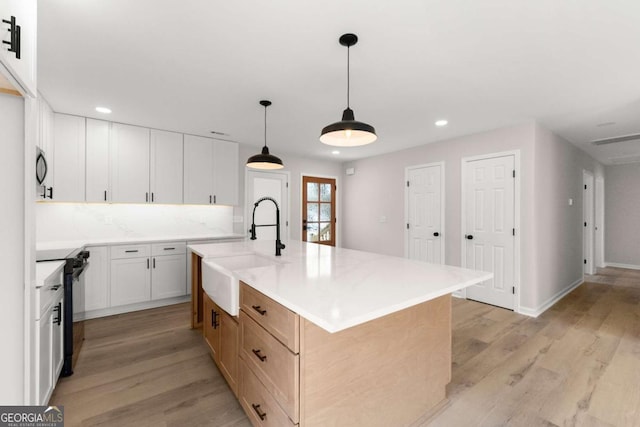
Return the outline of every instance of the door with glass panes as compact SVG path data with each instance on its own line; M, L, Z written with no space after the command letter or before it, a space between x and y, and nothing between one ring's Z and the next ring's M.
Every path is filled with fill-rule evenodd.
M303 191L302 224L303 228L302 237L304 241L335 246L336 239L335 232L335 207L336 179L326 178L303 176Z

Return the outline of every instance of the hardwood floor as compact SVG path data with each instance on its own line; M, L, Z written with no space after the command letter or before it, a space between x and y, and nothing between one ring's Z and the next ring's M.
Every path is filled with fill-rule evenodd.
M423 426L640 426L640 271L609 268L603 269L538 318L530 318L491 306L453 298L453 364L452 381L447 389L449 401ZM86 340L73 376L60 380L50 403L65 406L65 425L146 426L251 426L240 406L211 360L200 331L189 330L190 310L187 304L86 321Z

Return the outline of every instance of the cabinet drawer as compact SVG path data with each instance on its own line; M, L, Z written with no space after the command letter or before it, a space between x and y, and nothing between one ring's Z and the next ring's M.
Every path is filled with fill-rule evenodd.
M115 246L111 246L111 259L135 258L142 257L146 257L150 256L150 245L119 245Z
M249 368L260 380L275 399L294 422L298 422L299 410L299 355L294 354L286 347L259 325L251 318L241 311L240 315L241 335L241 355Z
M169 242L167 243L162 243L152 244L151 249L152 256L172 255L179 254L186 254L186 242Z
M242 359L240 359L240 402L253 425L257 427L282 427L295 425L286 414Z
M295 353L299 353L299 316L293 312L242 282L240 283L240 307L259 324L272 334L276 338Z

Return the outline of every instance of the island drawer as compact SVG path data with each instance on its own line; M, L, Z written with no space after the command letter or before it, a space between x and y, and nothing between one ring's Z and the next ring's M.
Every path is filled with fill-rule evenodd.
M186 242L169 242L167 243L158 243L152 245L152 256L177 255L186 254Z
M116 259L135 258L146 257L150 256L150 245L146 244L147 245L121 245L111 246L110 250L111 252L111 259Z
M248 367L244 361L240 358L240 402L253 425L259 427L277 427L296 426L290 419L256 376Z
M277 339L295 353L299 353L299 316L285 307L269 298L241 281L240 286L240 308L248 315L273 335Z
M241 310L240 315L241 339L241 356L249 368L260 380L273 397L281 406L291 419L297 422L299 414L299 355L293 353Z

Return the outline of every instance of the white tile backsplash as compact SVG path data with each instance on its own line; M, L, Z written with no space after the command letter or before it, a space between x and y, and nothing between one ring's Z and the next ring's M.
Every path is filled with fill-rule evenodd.
M91 239L131 237L179 236L200 236L208 234L233 234L233 208L226 206L172 205L112 204L61 203L36 203L36 241L41 242L81 239Z

